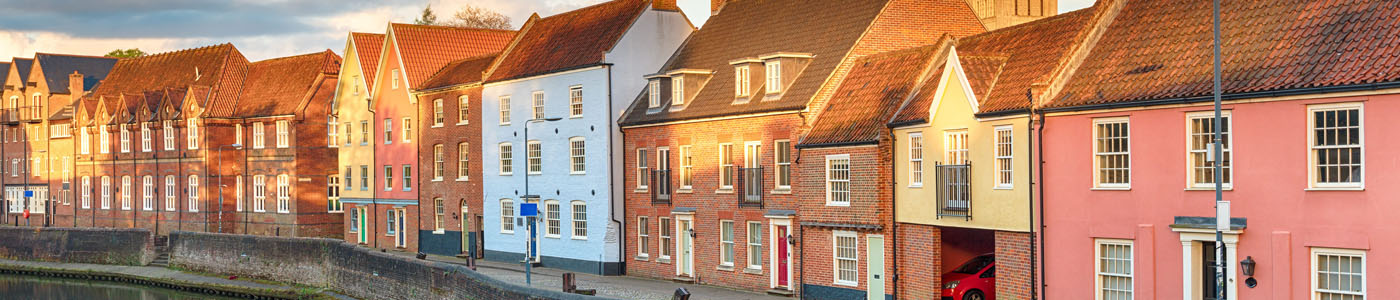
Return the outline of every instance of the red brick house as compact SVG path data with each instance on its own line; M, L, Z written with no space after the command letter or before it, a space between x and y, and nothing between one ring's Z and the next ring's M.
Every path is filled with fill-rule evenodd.
M661 70L649 76L650 86L639 95L619 123L623 126L626 169L627 197L627 269L631 275L682 280L790 295L812 288L803 297L848 297L852 295L809 280L806 274L832 268L828 263L816 263L799 250L814 239L803 225L802 196L794 187L805 181L798 165L803 154L794 146L861 56L932 43L947 32L961 37L985 30L964 1L712 1L713 16L693 35ZM818 28L805 20L823 20Z
M419 249L426 253L445 255L469 255L480 257L482 244L482 174L480 144L481 121L480 108L483 74L497 56L491 54L450 62L416 89L413 94L419 105L419 144L419 176L418 195L419 207L427 208L420 218L419 228L432 229L428 234L420 235Z

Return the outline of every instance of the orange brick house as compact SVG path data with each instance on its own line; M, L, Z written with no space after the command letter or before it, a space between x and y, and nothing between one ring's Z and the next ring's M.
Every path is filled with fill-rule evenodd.
M712 1L713 16L693 35L661 70L649 76L650 86L639 95L621 120L624 136L624 162L629 170L624 181L627 187L627 243L628 271L631 275L682 280L790 295L800 292L804 297L850 298L865 291L844 291L807 279L807 274L833 270L830 264L806 258L803 249L815 239L804 224L802 183L806 174L800 172L802 150L793 148L861 56L927 44L948 32L961 37L985 30L963 1L892 1ZM819 28L804 20L823 20Z

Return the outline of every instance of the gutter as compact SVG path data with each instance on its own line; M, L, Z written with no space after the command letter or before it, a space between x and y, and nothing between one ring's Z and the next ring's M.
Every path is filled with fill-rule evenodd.
M1222 100L1233 100L1303 95L1361 91L1368 91L1385 89L1400 88L1400 81L1358 84L1337 86L1300 88L1270 91L1235 93L1221 96ZM1093 104L1063 107L1046 108L1038 111L1049 113L1068 112L1137 107L1178 104L1188 104L1215 101L1211 95L1203 96L1185 97L1136 101Z
M794 148L799 149L815 148L832 147L853 146L868 145L877 145L880 143L875 140L867 140L863 141L858 141L836 142L825 143L811 144L799 144L794 146Z
M1031 113L1032 109L1026 108L1021 109L1017 109L1001 111L990 112L984 113L978 113L974 114L974 117L979 118L990 118L1005 117L1019 115L1027 115Z

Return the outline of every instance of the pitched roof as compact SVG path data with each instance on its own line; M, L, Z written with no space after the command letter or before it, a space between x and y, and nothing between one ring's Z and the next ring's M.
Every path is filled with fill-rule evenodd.
M8 78L8 72L12 64L8 62L0 62L0 74L5 74L0 76L0 87L2 87L6 82Z
M1223 52L1222 93L1233 94L1400 81L1400 21L1400 2L1389 0L1280 0L1276 1L1226 1L1221 5ZM1212 91L1212 4L1208 1L1129 0L1058 97L1047 107L1062 107L1168 99L1194 99L1208 101Z
M961 0L903 1L888 5L889 1L810 0L806 1L730 1L699 30L693 33L662 68L662 72L685 69L702 70L714 73L682 110L664 109L648 113L645 91L640 91L622 120L622 125L637 125L689 119L801 109L814 99L836 74L867 30L874 27L901 38L869 44L861 47L893 50L931 43L945 32L960 36L975 34L984 30L969 7ZM809 54L813 56L777 99L734 104L734 68L730 61L761 56L780 52ZM882 13L914 25L891 24L878 26L872 25Z
M622 37L636 18L649 7L649 1L639 0L614 0L543 18L532 16L531 23L526 26L492 72L488 81L501 81L544 74L602 63L605 55Z
M219 84L228 68L246 68L246 59L230 43L150 55L142 57L118 60L105 79L91 95L113 97L121 94L134 93L171 88L184 88L192 85L211 86Z
M1012 111L1029 108L1031 103L1026 94L1034 84L1046 83L1076 46L1080 45L1095 19L1096 6L992 31L957 40L954 48L965 76L979 104L979 113ZM933 101L937 94L938 77L931 77L919 94L911 98L891 120L891 124L898 126L927 121Z
M827 107L821 112L809 133L800 141L799 146L808 146L873 142L877 140L881 132L886 129L885 124L909 95L915 92L920 83L920 78L939 55L942 44L937 44L910 49L888 52L864 57L857 61L836 91Z
M252 117L294 114L308 94L320 89L316 84L323 75L336 75L340 67L340 57L330 50L320 52L294 56L270 59L252 63L236 109L231 116L244 117Z
M352 32L351 36L361 70L361 74L366 82L373 83L376 74L380 56L384 46L385 34L365 33ZM372 88L372 84L367 84L367 88Z
M405 74L411 87L417 88L425 80L449 62L465 58L500 52L512 40L516 33L512 30L504 30L404 24L393 23L390 27L402 61Z
M12 59L12 67L17 71L21 81L17 86L23 86L27 82L29 73L32 69L33 59L27 58L19 58L17 57Z
M83 75L83 90L87 91L93 88L106 77L118 60L113 58L41 53L36 53L35 58L41 68L50 91L58 93L68 93L69 75L76 71Z
M493 62L497 57L495 53L482 56L463 59L451 62L446 65L435 74L424 82L417 90L427 90L483 81L483 74L486 70Z

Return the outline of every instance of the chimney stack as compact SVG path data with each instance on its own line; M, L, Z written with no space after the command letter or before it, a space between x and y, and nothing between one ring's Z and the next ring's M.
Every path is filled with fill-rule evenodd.
M677 3L677 0L652 0L652 8L656 10L671 11L681 11Z
M82 96L84 91L84 75L79 72L75 70L72 74L69 74L68 87L69 92L71 97L77 98Z
M728 0L711 0L711 14L713 15L718 14L720 10L724 5L727 1Z

